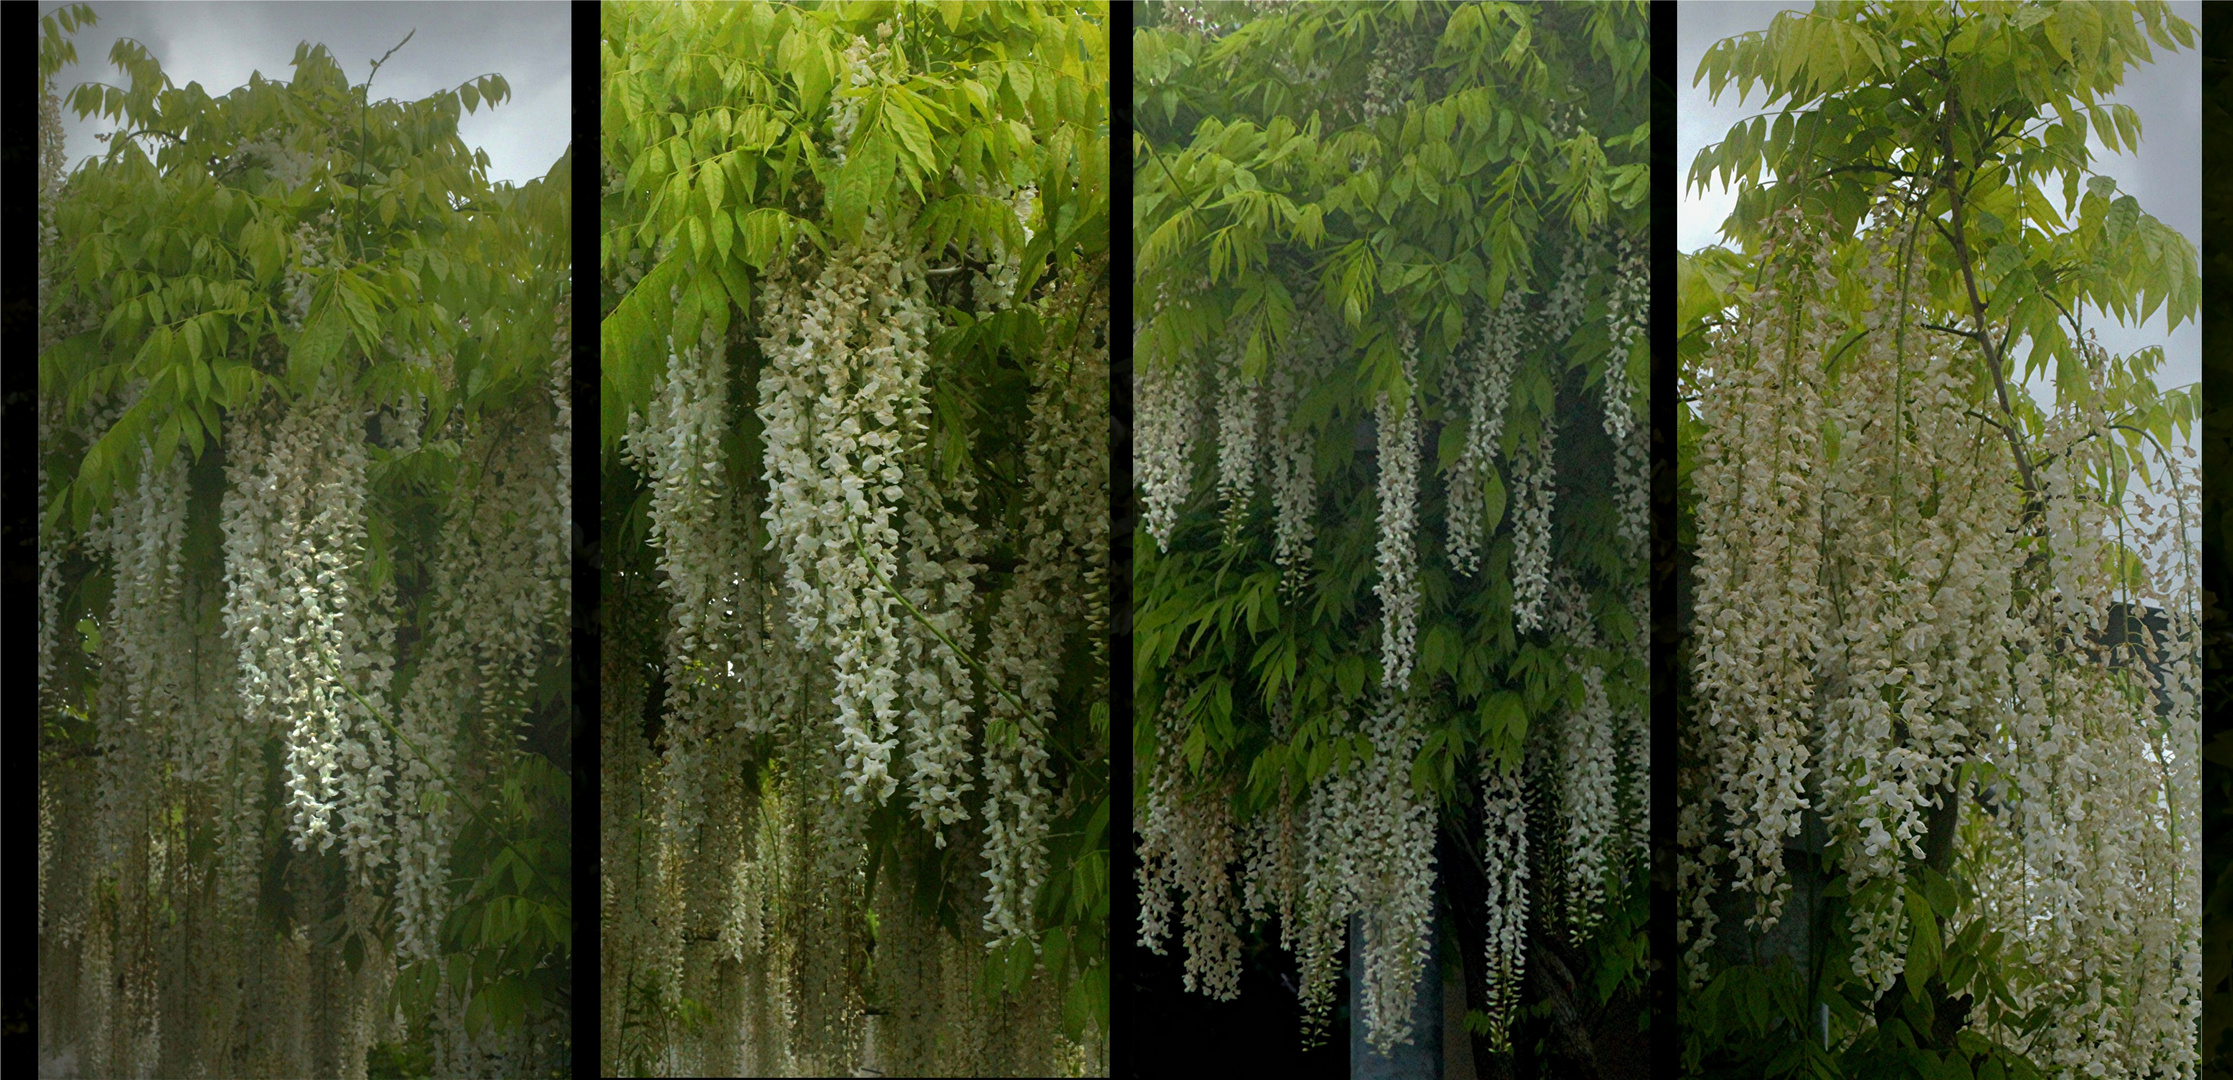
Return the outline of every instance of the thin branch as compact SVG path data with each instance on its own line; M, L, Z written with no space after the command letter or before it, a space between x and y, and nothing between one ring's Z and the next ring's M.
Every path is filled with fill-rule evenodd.
M1919 320L1918 325L1925 328L1959 336L1983 343L1985 338L1977 331L1947 326Z
M1945 159L1943 182L1950 196L1951 216L1951 239L1970 301L1976 339L1984 351L2000 407L2012 420L2014 416L2002 359L2006 338L1996 345L1987 331L1987 306L1979 292L1963 223L1964 193L1952 175L1955 159L1953 140L1954 114L1959 102L1955 90L1949 81L1947 103L1942 111L1941 140ZM2027 495L2026 516L2036 516L2043 507L2039 486L2019 432L2011 425L2002 429L2007 438Z
M1884 165L1869 163L1861 163L1834 167L1823 171L1817 178L1823 178L1840 173L1862 171L1881 173L1911 179L1926 178L1921 174Z

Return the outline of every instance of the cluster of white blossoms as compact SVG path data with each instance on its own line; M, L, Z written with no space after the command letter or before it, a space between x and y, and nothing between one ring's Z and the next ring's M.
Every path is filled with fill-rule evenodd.
M989 239L973 237L964 255L968 261L984 261L984 270L972 272L971 291L979 318L1012 307L1021 277L1023 251L1011 249L1005 237L997 235ZM949 176L955 183L967 185L978 196L1007 204L1015 217L1024 243L1028 245L1034 235L1031 225L1038 203L1038 189L1035 183L1012 185L1004 179L967 176L957 164Z
M770 633L750 658L772 684L760 695L738 694L739 727L773 735L776 753L752 763L753 743L722 723L697 736L692 767L677 770L676 682L691 677L667 658L666 761L656 765L635 724L608 725L608 805L623 799L604 887L622 929L608 938L629 995L649 989L665 1008L692 1000L737 1023L723 1035L675 1030L635 1036L627 1001L608 1015L620 1060L674 1075L829 1074L860 1068L1045 1073L1063 1069L1051 973L1034 974L1016 1011L977 1003L989 947L1036 935L1030 908L1044 880L1050 795L1045 742L1065 650L1079 624L1105 629L1108 546L1106 294L1064 284L1036 302L1059 347L1036 359L1032 417L1023 438L1026 488L1013 582L993 595L982 561L997 536L978 521L978 472L967 456L949 462L927 428L926 368L892 370L894 345L921 350L920 297L889 293L892 277L865 280L885 256L843 252L772 272L762 289L760 408L771 546L781 553L809 552L807 595L782 559L738 559L728 571L739 595L766 594ZM866 788L855 775L859 733L832 726L850 671L833 661L858 610L831 601L832 582L863 588L861 602L891 605L896 697L913 809L947 859L985 874L988 894L955 904L983 935L911 926L912 901L877 902L876 964L868 965ZM722 442L676 429L710 397L707 348L672 360L651 415L635 420L629 439L654 486L672 473L717 474ZM848 502L823 508L813 498L859 487L808 469L855 470L864 444L889 453L868 467L890 516L888 567L832 572L827 559L860 557ZM670 565L689 528L668 515L716 515L712 499L665 505L655 486L653 510L670 619L683 611ZM982 700L987 730L983 849L955 842L970 813L972 718ZM640 717L645 693L633 665L628 679L608 680L614 713ZM983 680L970 667L987 595L994 597ZM696 785L690 829L668 829L681 784ZM868 411L836 440L847 399ZM785 530L815 530L819 546L793 547ZM985 1021L957 1043L946 1029L962 1019ZM887 866L877 895L908 880ZM734 547L754 539L741 527L722 539ZM765 778L757 786L737 782L749 768Z
M1192 457L1200 419L1193 367L1183 359L1142 355L1134 367L1135 440L1134 472L1143 491L1142 522L1161 550L1168 550L1169 542L1191 490Z
M259 420L241 416L228 430L228 485L223 511L226 551L226 630L238 655L240 703L249 729L282 733L296 847L328 850L337 838L360 876L385 863L383 816L392 761L381 722L392 652L363 584L366 484L363 416L327 379L318 390Z
M1614 718L1606 691L1604 667L1582 658L1601 646L1585 594L1562 568L1555 587L1553 629L1571 644L1565 660L1568 669L1579 675L1583 689L1581 707L1567 710L1559 720L1558 774L1556 788L1565 864L1560 885L1561 916L1574 943L1582 943L1601 918L1608 866L1615 865L1619 852L1613 847L1620 815L1617 804Z
M1274 559L1282 570L1282 587L1291 594L1299 591L1308 579L1318 511L1316 479L1316 433L1298 417L1306 395L1331 373L1334 337L1340 331L1322 311L1298 324L1295 361L1275 364L1271 373L1271 403L1273 424L1267 449L1274 514Z
M263 168L267 176L290 192L304 184L322 162L314 155L286 146L276 132L268 129L254 139L241 141L218 166L221 172L254 166Z
M734 540L747 521L726 475L723 447L731 430L725 340L708 323L695 343L669 344L667 370L649 415L626 435L626 450L647 476L651 492L650 522L664 588L673 599L664 659L670 675L665 700L668 736L664 765L668 773L666 827L673 832L685 831L702 818L697 792L707 742L735 714L745 726L758 726L754 711L738 709L742 677L755 670L751 636L758 599L748 591L750 550Z
M477 466L462 470L448 500L432 561L431 592L426 598L432 629L419 649L415 674L395 710L400 740L395 792L397 955L423 960L435 956L435 936L449 912L449 852L465 810L454 787L464 766L485 754L509 752L528 707L528 689L547 651L562 643L569 626L569 561L548 559L556 524L551 511L559 475L554 425L570 411L569 397L528 396L506 416L468 431L455 415L442 435L462 440L461 459Z
M318 270L348 261L338 249L339 236L332 211L328 211L299 224L292 238L293 255L283 279L281 291L286 304L282 317L289 330L301 330L314 297Z
M1526 799L1521 770L1484 757L1481 766L1483 834L1482 859L1486 880L1484 938L1484 982L1487 998L1482 1011L1487 1015L1491 1048L1501 1052L1510 1050L1509 1026L1519 1002L1525 971L1525 940L1529 876Z
M1466 431L1459 458L1448 470L1446 522L1447 542L1451 566L1467 576L1478 571L1482 545L1487 485L1494 478L1494 462L1500 443L1511 378L1529 321L1523 297L1517 290L1508 290L1496 311L1482 322L1478 347L1454 357L1445 370L1446 399L1457 404Z
M1416 342L1408 323L1399 332L1405 393L1400 411L1389 393L1383 390L1375 401L1378 473L1378 544L1376 562L1379 574L1375 592L1382 605L1382 685L1399 694L1408 689L1416 650L1417 616L1419 602L1417 520L1421 447Z
M1356 992L1372 1043L1384 1051L1411 1038L1418 985L1432 932L1436 808L1411 788L1410 765L1425 737L1416 705L1384 694L1368 726L1373 753L1350 769L1337 769L1311 786L1297 822L1289 804L1248 824L1244 845L1236 836L1230 786L1191 776L1182 755L1159 754L1151 770L1148 800L1134 812L1141 863L1139 943L1158 954L1173 931L1173 893L1181 895L1186 988L1226 1001L1238 994L1241 962L1240 919L1279 915L1284 946L1298 955L1305 1029L1322 1035L1340 972L1339 960L1351 918L1359 921L1365 980ZM1166 746L1185 735L1178 707L1191 689L1166 688L1156 717ZM1231 869L1239 861L1245 874L1237 894Z
M1834 388L1820 374L1848 327L1819 297L1854 282L1833 280L1813 255L1820 240L1796 217L1775 223L1769 272L1716 342L1702 387L1694 676L1700 715L1685 731L1678 871L1687 979L1707 978L1716 894L1725 883L1755 900L1752 924L1772 924L1785 894L1783 846L1814 815L1837 846L1852 895L1853 972L1884 993L1904 970L1912 933L1899 898L1918 865L1951 858L1979 896L1946 933L1980 920L2026 961L2009 982L2017 1013L2045 1007L2054 1020L2036 1031L1994 1030L1982 1015L1973 1020L2058 1075L2193 1076L2199 999L2198 728L2193 682L2199 606L2191 560L2191 472L2175 448L2151 449L2149 485L2165 499L2101 500L2108 420L2099 403L2111 362L2088 340L2057 386L2057 402L2024 450L2038 490L2011 459L2008 432L1978 414L1970 393L1987 360L1973 341L1934 329L1906 277L1897 206L1882 207L1866 239L1867 332L1841 360ZM2109 552L2120 541L2152 568L2144 579L2118 573Z
M1410 82L1424 73L1433 53L1432 38L1403 28L1377 40L1368 70L1360 108L1363 118L1369 121L1401 112L1411 98Z
M1384 1052L1409 1040L1415 1020L1417 991L1433 932L1433 892L1436 879L1436 806L1413 788L1411 766L1425 738L1425 725L1415 702L1385 698L1371 724L1372 757L1363 765L1351 807L1354 859L1347 887L1359 916L1364 984L1356 990L1372 1045Z
M390 1021L396 954L430 957L457 875L447 861L447 815L464 804L453 783L481 778L490 751L517 749L508 716L473 713L476 702L525 702L521 638L548 646L565 625L571 440L565 373L553 373L554 425L494 420L495 440L467 441L464 423L437 434L465 474L477 464L506 475L503 507L472 507L482 564L466 567L454 545L428 559L407 551L410 530L375 506L376 469L418 449L424 401L351 385L358 364L337 362L311 386L280 387L275 375L309 312L319 278L346 262L332 213L308 212L296 228L273 292L282 330L250 343L262 393L183 422L223 429L218 439L141 440L110 456L114 497L75 537L66 526L41 533L41 684L66 671L70 686L42 685L42 717L69 737L47 740L40 775L40 1045L58 1075L364 1077L370 1045L410 1037ZM42 104L41 222L41 350L94 327L113 290L48 279L67 253L61 238L90 216L63 182L58 111L50 93ZM180 430L137 378L113 389L99 379L40 401L41 441L96 446L134 405L150 407L166 439ZM210 174L169 179L242 191L252 171L299 195L325 168L301 141L266 129L208 163ZM439 581L404 640L419 662L404 702L396 691L398 578L415 585L414 570ZM113 163L87 165L94 199L116 197ZM437 1037L437 1071L476 1070ZM437 1014L465 1039L463 1002L452 997ZM459 725L477 725L476 758L451 744ZM63 638L62 610L81 620L82 642ZM406 352L388 339L369 362ZM196 302L174 297L173 324ZM444 485L412 481L412 499ZM549 406L532 383L518 397Z
M674 342L649 404L629 416L628 459L647 486L656 573L623 583L637 611L607 634L640 651L632 675L665 680L662 697L631 679L614 704L637 722L608 727L608 800L626 800L606 834L628 834L607 852L607 1061L626 1075L1048 1075L1091 1064L1095 1054L1062 1038L1063 980L1078 979L1078 950L1029 974L1019 996L991 992L1014 945L1056 942L1066 928L1037 925L1050 874L1050 829L1089 791L1060 762L1086 717L1069 715L1079 671L1107 666L1109 318L1099 264L1042 252L1041 183L1050 201L1079 194L1063 169L1034 170L1035 154L973 174L966 153L957 167L919 177L930 198L966 201L976 225L962 241L925 251L912 212L888 204L870 208L858 238L825 224L837 193L809 184L784 210L830 230L828 244L797 244L748 272L754 295L726 336ZM887 89L920 84L920 24L898 16L869 32L836 38L835 88L815 125L816 175L894 131ZM641 288L642 273L676 252L609 259L608 282ZM935 347L959 322L1018 335ZM824 26L809 8L778 11L796 42ZM1106 674L1097 672L1085 700L1106 696Z
M905 548L901 592L920 618L907 621L902 637L906 667L909 788L915 810L939 848L946 845L946 827L970 817L963 797L975 787L969 780L971 715L977 687L967 659L976 649L977 577L983 573L986 539L975 519L978 492L975 469L966 461L957 461L944 485L932 483L938 466L927 442L912 454L906 477L906 501L902 513Z
M992 623L986 663L994 678L1016 690L989 703L985 742L988 909L982 922L996 944L1037 935L1033 904L1045 879L1050 801L1045 734L1052 721L1068 626L1083 623L1099 669L1104 671L1109 543L1108 509L1108 347L1094 328L1107 325L1106 293L1066 279L1042 303L1043 316L1069 343L1042 356L1033 373L1034 392L1024 448L1027 489L1015 582L1001 598Z
M1407 324L1394 331L1407 393L1375 392L1375 591L1382 610L1382 677L1364 734L1375 749L1352 768L1337 768L1244 821L1234 821L1233 791L1190 771L1181 754L1158 752L1134 827L1141 838L1140 941L1152 950L1183 937L1187 988L1222 998L1238 992L1243 920L1278 919L1283 946L1298 956L1306 1038L1326 1024L1353 918L1365 972L1355 1004L1376 1047L1409 1039L1417 985L1432 931L1437 805L1411 789L1410 774L1439 691L1413 680L1421 603L1420 489L1425 420L1437 402L1419 382L1421 343ZM1523 985L1530 875L1557 884L1549 915L1570 938L1585 939L1648 846L1649 741L1642 708L1616 702L1615 671L1643 667L1641 637L1605 642L1591 612L1597 597L1552 559L1557 415L1541 415L1513 455L1514 615L1521 631L1556 635L1580 692L1577 703L1526 741L1526 767L1483 764L1490 1042L1505 1049ZM1172 364L1150 356L1136 376L1135 476L1143 494L1144 522L1160 548L1168 551L1192 493L1203 417L1215 410L1216 484L1225 544L1240 543L1258 476L1268 477L1274 515L1271 549L1288 598L1307 584L1320 499L1317 461L1322 435L1306 417L1305 401L1338 369L1346 331L1322 308L1301 317L1259 381L1241 377L1238 339L1227 332ZM1594 248L1567 254L1557 286L1541 306L1517 285L1444 362L1438 403L1457 456L1444 470L1451 569L1477 576L1488 544L1488 509L1509 411L1528 418L1540 404L1512 405L1522 359L1533 344L1561 342L1579 328L1592 273L1621 272L1614 330L1629 344L1643 325L1641 256L1609 269ZM1607 433L1617 450L1648 445L1624 369L1610 375ZM1175 715L1191 688L1163 686L1162 746L1182 745L1188 727ZM1530 871L1529 784L1544 793L1537 844L1555 854L1549 875ZM1275 742L1291 737L1282 702L1266 701ZM1619 592L1633 617L1646 617L1640 585Z
M1649 244L1638 244L1624 237L1617 246L1618 266L1607 300L1607 331L1611 347L1601 388L1605 432L1613 442L1615 454L1614 486L1622 537L1630 543L1632 552L1641 557L1649 542L1649 433L1646 426L1635 421L1632 405L1633 389L1627 374L1627 361L1634 343L1648 328L1650 300Z
M1783 841L1800 831L1804 780L1812 754L1805 734L1815 708L1812 666L1820 641L1821 502L1819 468L1822 424L1820 338L1831 331L1820 301L1812 301L1810 329L1795 354L1782 330L1760 319L1735 328L1745 338L1727 349L1731 361L1715 371L1710 392L1701 392L1699 410L1706 431L1693 477L1700 521L1715 524L1700 531L1695 565L1694 674L1702 744L1696 748L1703 791L1685 797L1678 826L1680 901L1677 940L1688 947L1694 977L1714 937L1710 879L1727 860L1735 887L1756 900L1748 925L1773 926L1790 885L1783 877ZM1761 311L1772 311L1783 298L1778 282L1769 281L1757 296ZM1725 835L1708 835L1715 811L1728 815ZM1709 797L1718 807L1696 810L1694 804Z
M1586 304L1586 288L1593 269L1605 262L1601 243L1594 239L1579 245L1570 245L1562 252L1559 278L1545 300L1544 315L1550 340L1560 342L1566 340L1580 325Z
M49 303L52 278L60 254L53 250L58 233L52 221L56 199L60 191L65 152L65 140L60 115L60 103L49 82L41 88L38 124L38 203L37 302L43 317ZM55 650L61 647L60 618L62 545L54 540L43 516L50 497L46 469L40 468L38 472L38 506L42 514L38 547L39 613L36 679L41 696L49 692ZM56 426L57 408L42 395L37 411L38 445L47 446ZM44 316L39 323L38 348L43 352L62 337Z
M831 136L828 152L836 165L845 164L847 148L858 123L862 100L859 95L839 92L831 95L828 119ZM872 52L866 38L857 34L841 55L846 88L858 90L878 81L879 76L873 64L890 56L888 47Z
M167 467L157 470L152 449L143 441L140 450L140 475L129 499L109 512L107 522L95 532L95 541L112 566L109 631L119 640L124 714L126 722L167 729L183 702L182 680L190 676L177 645L191 640L181 637L181 555L186 509L186 460L175 454Z
M1183 896L1181 915L1186 952L1184 986L1221 1001L1238 997L1241 970L1238 902L1229 873L1238 855L1230 809L1231 791L1203 786L1190 778L1181 755L1161 754L1151 770L1146 803L1135 815L1140 871L1139 944L1160 955L1173 927L1172 893ZM1155 711L1159 737L1168 744L1185 736L1180 714L1172 705L1179 695L1167 692L1164 705Z
M897 242L898 226L872 221L866 241L827 254L812 281L783 269L771 270L762 293L761 346L768 360L760 375L758 414L764 425L764 473L770 494L762 516L785 569L787 611L801 647L830 654L837 680L835 721L842 737L848 797L881 803L898 787L890 766L899 718L900 612L888 585L898 577L896 516L902 498L906 449L922 437L931 307L924 297L920 255Z
M1556 416L1541 416L1537 436L1532 447L1523 445L1516 456L1514 506L1515 551L1512 564L1513 612L1516 628L1524 634L1543 625L1549 601L1552 571L1551 552L1551 525L1556 487L1555 450Z

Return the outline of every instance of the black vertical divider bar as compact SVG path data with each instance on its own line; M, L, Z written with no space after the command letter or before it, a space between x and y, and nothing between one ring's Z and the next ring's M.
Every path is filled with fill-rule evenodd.
M1676 205L1680 176L1675 157L1674 89L1680 76L1676 69L1676 5L1670 0L1656 0L1651 4L1652 62L1652 298L1650 308L1651 374L1652 628L1651 651L1651 894L1650 949L1658 965L1649 977L1648 995L1654 1071L1673 1075L1678 1044L1674 1013L1676 986L1674 827L1677 812L1675 714L1676 574L1675 437L1678 388L1676 358Z
M571 689L572 748L573 946L572 1039L575 1071L582 1076L597 1070L600 1054L600 786L601 747L599 738L601 593L600 419L598 352L599 294L592 293L591 319L581 320L579 263L583 251L597 252L600 179L599 100L599 5L578 2L573 6L574 104L572 117L574 157L573 242L569 246L575 257L571 379L573 434Z
M1112 968L1136 920L1137 892L1132 830L1132 545L1136 519L1132 477L1133 252L1131 206L1132 164L1131 116L1133 4L1119 0L1110 5L1109 221L1110 225L1110 406L1111 616L1109 624L1111 847L1109 954L1111 963L1109 1029L1106 1033L1111 1076L1126 1075L1122 1063L1130 1056L1121 1036L1123 1009L1116 990L1124 984Z
M2233 213L2233 177L2223 165L2233 150L2233 79L2233 14L2215 4L2204 4L2201 16L2202 81L2201 134L2203 142L2202 225L2201 381L2202 512L2203 664L2201 745L2205 747L2228 730L2228 711L2217 691L2225 677L2218 664L2228 637L2224 574L2230 556L2218 546L2226 537L2220 523L2230 508L2223 493L2229 477L2211 471L2230 460L2221 451L2233 434L2222 429L2219 408L2231 390L2226 352L2232 330L2226 322L2233 304L2233 275L2211 273L2212 266L2233 243L2227 220ZM2225 909L2227 885L2219 881L2229 870L2227 820L2233 809L2226 802L2229 769L2204 757L2201 772L2203 967L2206 972L2221 970L2227 945L2211 936L2214 913ZM2221 1075L2227 1055L2222 1048L2223 1032L2233 1025L2233 1005L2222 981L2206 977L2203 994L2201 1063L2205 1075Z
M5 102L4 141L0 141L0 213L5 265L0 281L0 355L0 402L5 404L0 428L0 560L4 560L4 584L0 586L6 614L0 637L4 647L8 734L4 745L7 831L5 878L17 884L36 878L38 710L35 653L37 610L37 453L35 400L37 235L36 136L40 87L35 49L39 4L8 5L0 19L11 65ZM34 1076L38 920L20 906L21 891L13 892L6 943L4 1024L0 1024L0 1074Z

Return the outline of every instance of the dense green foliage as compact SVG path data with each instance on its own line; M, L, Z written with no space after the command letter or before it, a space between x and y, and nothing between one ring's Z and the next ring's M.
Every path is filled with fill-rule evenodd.
M1412 758L1395 766L1437 820L1444 853L1436 911L1457 933L1483 1068L1493 1047L1482 961L1481 878L1506 869L1480 849L1480 771L1520 768L1552 807L1557 785L1529 747L1582 720L1586 667L1601 666L1613 716L1641 716L1646 704L1644 546L1624 533L1616 480L1621 444L1601 430L1605 396L1648 416L1649 348L1641 334L1613 347L1621 255L1649 238L1648 21L1641 4L1153 4L1134 40L1135 379L1172 385L1175 404L1140 399L1135 472L1155 521L1160 469L1180 484L1169 536L1135 535L1135 805L1146 807L1168 761L1198 829L1299 829L1309 791L1373 758L1382 703L1395 694L1426 726ZM1557 809L1531 826L1528 951L1556 951L1566 982L1530 972L1512 1038L1525 1060L1557 1061L1594 1041L1630 1038L1648 959L1646 868L1633 852L1607 861L1604 882L1576 882L1561 864ZM1395 414L1415 402L1424 446L1416 493L1416 658L1405 690L1383 670L1382 519L1390 506L1374 444L1376 403ZM1525 516L1514 471L1556 421L1558 465L1548 564L1586 596L1582 630L1515 623L1516 543ZM1453 469L1468 452L1468 396L1499 308L1519 313L1502 423L1472 501L1449 502ZM1239 422L1260 445L1300 447L1311 504L1298 512L1263 486L1183 486L1257 453L1228 433ZM1561 923L1576 886L1606 889L1604 920L1570 941ZM1463 569L1443 537L1467 513L1481 520L1478 570ZM1316 540L1285 581L1270 522L1286 536L1300 519ZM1272 386L1264 419L1234 420L1221 394ZM1175 445L1150 445L1160 409L1203 434ZM1644 774L1621 759L1621 819L1638 812ZM1281 887L1248 865L1249 911ZM1189 947L1198 915L1218 901L1188 893ZM1284 942L1320 931L1287 926Z

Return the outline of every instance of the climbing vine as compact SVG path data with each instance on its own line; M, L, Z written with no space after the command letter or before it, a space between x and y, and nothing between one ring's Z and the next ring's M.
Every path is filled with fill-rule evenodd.
M570 331L567 158L527 185L494 184L455 132L460 112L509 97L502 77L488 74L419 101L376 100L320 46L299 46L289 82L258 76L222 97L172 84L145 46L121 39L109 55L125 82L72 88L66 107L118 123L105 152L65 172L55 75L92 12L72 5L42 19L39 320L39 1043L44 1068L87 1075L366 1075L373 1059L443 1076L564 1071L569 1057L570 911L566 658Z
M1102 4L958 3L608 5L603 9L601 217L603 604L603 1069L627 1075L1053 1075L1107 1071L1108 493L1107 9Z
M2157 388L2162 348L2109 355L2087 320L2193 319L2201 291L2195 247L2093 168L2088 131L2113 153L2139 148L2138 116L2106 99L2153 50L2192 47L2194 29L2153 5L1827 4L1711 47L1696 76L1712 92L1762 90L1773 107L1697 155L1691 183L1732 183L1739 195L1721 246L1684 257L1680 284L1680 532L1685 580L1677 820L1685 1068L1693 1075L1912 1075L2195 1076L2201 1004L2197 493L2191 449L2194 388ZM2051 381L2051 402L2027 392L2031 380Z
M1568 1065L1637 1030L1646 952L1649 737L1646 725L1645 582L1649 263L1648 19L1640 4L1151 4L1134 39L1135 437L1135 827L1141 864L1139 942L1184 944L1186 989L1233 998L1256 921L1271 918L1296 963L1306 1039L1322 1034L1335 1000L1347 925L1357 920L1362 972L1349 997L1372 1047L1385 1052L1413 1037L1416 994L1440 925L1455 927L1477 1053Z

